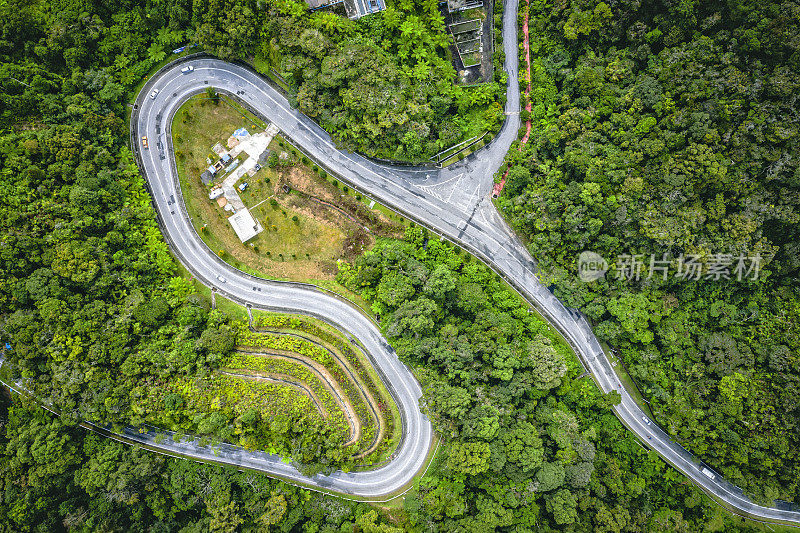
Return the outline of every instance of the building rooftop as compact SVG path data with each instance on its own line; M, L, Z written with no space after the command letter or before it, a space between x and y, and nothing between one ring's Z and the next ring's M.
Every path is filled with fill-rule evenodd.
M254 237L264 229L259 222L253 218L248 209L245 208L238 211L230 217L228 219L237 235L243 243Z
M347 14L350 19L357 19L369 14L376 13L385 10L385 5L383 0L345 0L344 3Z

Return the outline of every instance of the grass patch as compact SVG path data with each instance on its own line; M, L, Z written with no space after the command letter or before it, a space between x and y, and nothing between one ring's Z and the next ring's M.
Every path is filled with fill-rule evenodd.
M323 171L311 163L303 164L286 139L275 137L269 147L276 154L287 153L287 160L273 168L265 166L252 177L244 177L240 182L247 181L249 187L238 195L265 230L245 244L241 243L227 220L230 214L208 198L210 188L202 183L200 175L208 166L207 158L213 155L211 147L219 141L223 144L234 130L244 126L253 134L267 127L262 120L231 99L221 96L218 105L202 94L189 99L175 115L172 132L182 193L193 225L209 248L234 267L263 278L311 283L323 286L365 307L366 303L359 297L338 284L335 279L338 259L351 259L369 249L374 243L374 235L400 235L403 227L378 209L367 209L362 197L342 192Z

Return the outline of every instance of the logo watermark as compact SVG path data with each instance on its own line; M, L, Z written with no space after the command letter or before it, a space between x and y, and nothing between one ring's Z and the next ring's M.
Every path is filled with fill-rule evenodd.
M579 255L578 262L578 274L581 280L585 282L591 282L603 278L608 270L608 262L601 256L595 252L585 251Z
M735 279L740 282L745 279L758 280L762 259L759 253L752 256L725 254L711 254L705 257L691 254L674 257L665 253L660 258L655 254L619 254L611 269L607 260L595 252L585 251L578 256L578 277L586 283L603 278L610 269L615 279L632 281L647 280L658 277L665 281L670 277L679 280L726 280Z

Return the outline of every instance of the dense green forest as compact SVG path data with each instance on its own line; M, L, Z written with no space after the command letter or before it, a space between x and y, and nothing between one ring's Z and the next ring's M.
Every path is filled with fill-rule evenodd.
M289 531L318 532L353 531L395 533L402 531L517 531L554 530L618 532L747 530L658 457L641 446L610 411L615 398L603 396L588 376L577 378L582 369L556 335L486 267L442 242L429 241L418 228L408 232L406 241L385 241L340 273L341 280L360 292L384 314L382 326L408 364L423 365L424 408L446 441L427 474L405 498L403 509L381 515L365 506L304 491L262 476L171 459L100 438L19 399L10 411L2 398L0 526L10 531Z
M222 59L251 61L262 73L282 73L292 104L317 121L345 147L368 155L405 160L421 160L474 134L498 131L503 118L503 91L498 81L471 88L456 86L447 48L450 38L434 0L393 2L386 11L355 21L327 12L308 13L306 3L293 0L259 2L248 0L180 0L115 3L64 0L48 3L33 1L0 5L4 17L0 51L3 61L4 90L3 121L32 114L57 115L56 97L61 91L93 98L97 112L111 111L122 117L123 100L154 66L167 59L173 48L189 43Z
M339 275L381 313L384 330L407 363L423 366L424 406L445 441L440 456L401 510L380 515L369 507L300 490L264 477L170 459L97 437L75 426L77 419L136 424L147 421L133 409L148 385L210 376L236 344L229 317L209 310L178 271L158 230L148 196L127 146L126 102L143 78L177 45L192 41L224 58L249 59L264 53L290 71L299 106L318 100L318 119L347 145L357 135L363 151L402 146L398 158L425 154L471 127L457 116L489 106L480 120L496 128L497 87L442 95L413 76L427 62L434 81L448 76L435 22L425 21L426 3L414 4L353 24L300 13L297 4L182 0L99 2L0 2L0 341L7 359L38 395L64 411L60 419L20 400L12 407L0 399L0 530L5 531L335 531L463 530L682 531L736 529L727 515L626 431L609 409L614 397L603 397L555 335L485 267L412 229L404 241L385 241ZM759 495L796 496L798 380L797 227L797 5L765 3L714 8L714 4L533 5L535 136L515 167L503 204L567 303L579 305L599 324L598 333L619 349L668 430L731 478ZM761 252L765 266L759 282L637 283L574 281L576 253L589 247L611 258L622 252L651 253L668 251ZM361 119L363 86L385 87L389 79L397 95L391 113ZM403 55L404 42L395 34L367 61L367 51L396 25L393 15L424 36L426 55ZM316 55L326 46L342 72L290 69ZM302 46L279 42L283 31L308 32Z
M781 498L800 502L800 346L798 276L800 268L800 6L796 1L672 2L572 2L531 1L532 136L526 148L509 152L510 176L499 206L526 240L541 269L541 277L567 305L578 307L594 321L596 334L618 352L660 423L676 440L763 501ZM577 257L585 250L597 252L613 265L603 280L583 284L578 277ZM759 274L737 275L738 257L761 257ZM698 275L678 275L691 259L705 267ZM640 254L641 276L630 270L631 256ZM666 278L658 266L670 267ZM650 277L651 255L656 268Z
M260 54L278 71L284 73L293 102L307 115L313 117L345 147L368 155L408 160L424 159L470 136L499 130L503 117L501 90L497 81L466 89L454 84L456 73L447 55L447 47L452 37L447 32L436 0L391 2L386 10L354 22L329 12L308 13L305 3L283 0L270 11L260 32L261 44Z
M618 394L603 395L583 370L558 335L494 274L484 265L450 245L428 239L420 228L409 228L405 241L382 241L353 264L343 266L338 276L346 286L361 293L382 316L382 327L406 364L423 366L424 408L447 443L437 462L405 502L409 529L443 531L509 531L562 530L590 532L736 530L723 511L656 455L646 450L621 424L611 410Z
M0 482L3 491L0 500L0 531L53 533L63 531L181 533L283 531L327 532L338 531L362 531L366 533L401 533L401 529L387 525L384 518L366 505L305 491L262 475L221 468L166 457L106 439L71 426L36 407L18 403L8 411L5 396L0 398L0 420L3 430L0 436Z

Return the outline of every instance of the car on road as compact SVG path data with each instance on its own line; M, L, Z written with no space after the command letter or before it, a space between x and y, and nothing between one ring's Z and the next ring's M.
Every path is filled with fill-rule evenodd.
M649 426L651 425L651 421L649 420L647 416L642 416L642 420Z
M153 89L153 90L150 94L150 98L154 100L158 94L159 93L159 89Z
M223 276L219 275L218 274L217 279L220 283L225 283L226 281L226 280Z
M191 72L194 70L194 66L187 66L181 69L181 73L186 74Z
M716 479L715 478L715 474L708 469L704 467L701 469L701 473L705 474L704 475L712 480Z
M142 145L144 149L148 149L149 147L148 140L147 136L142 136L141 141L142 139Z

